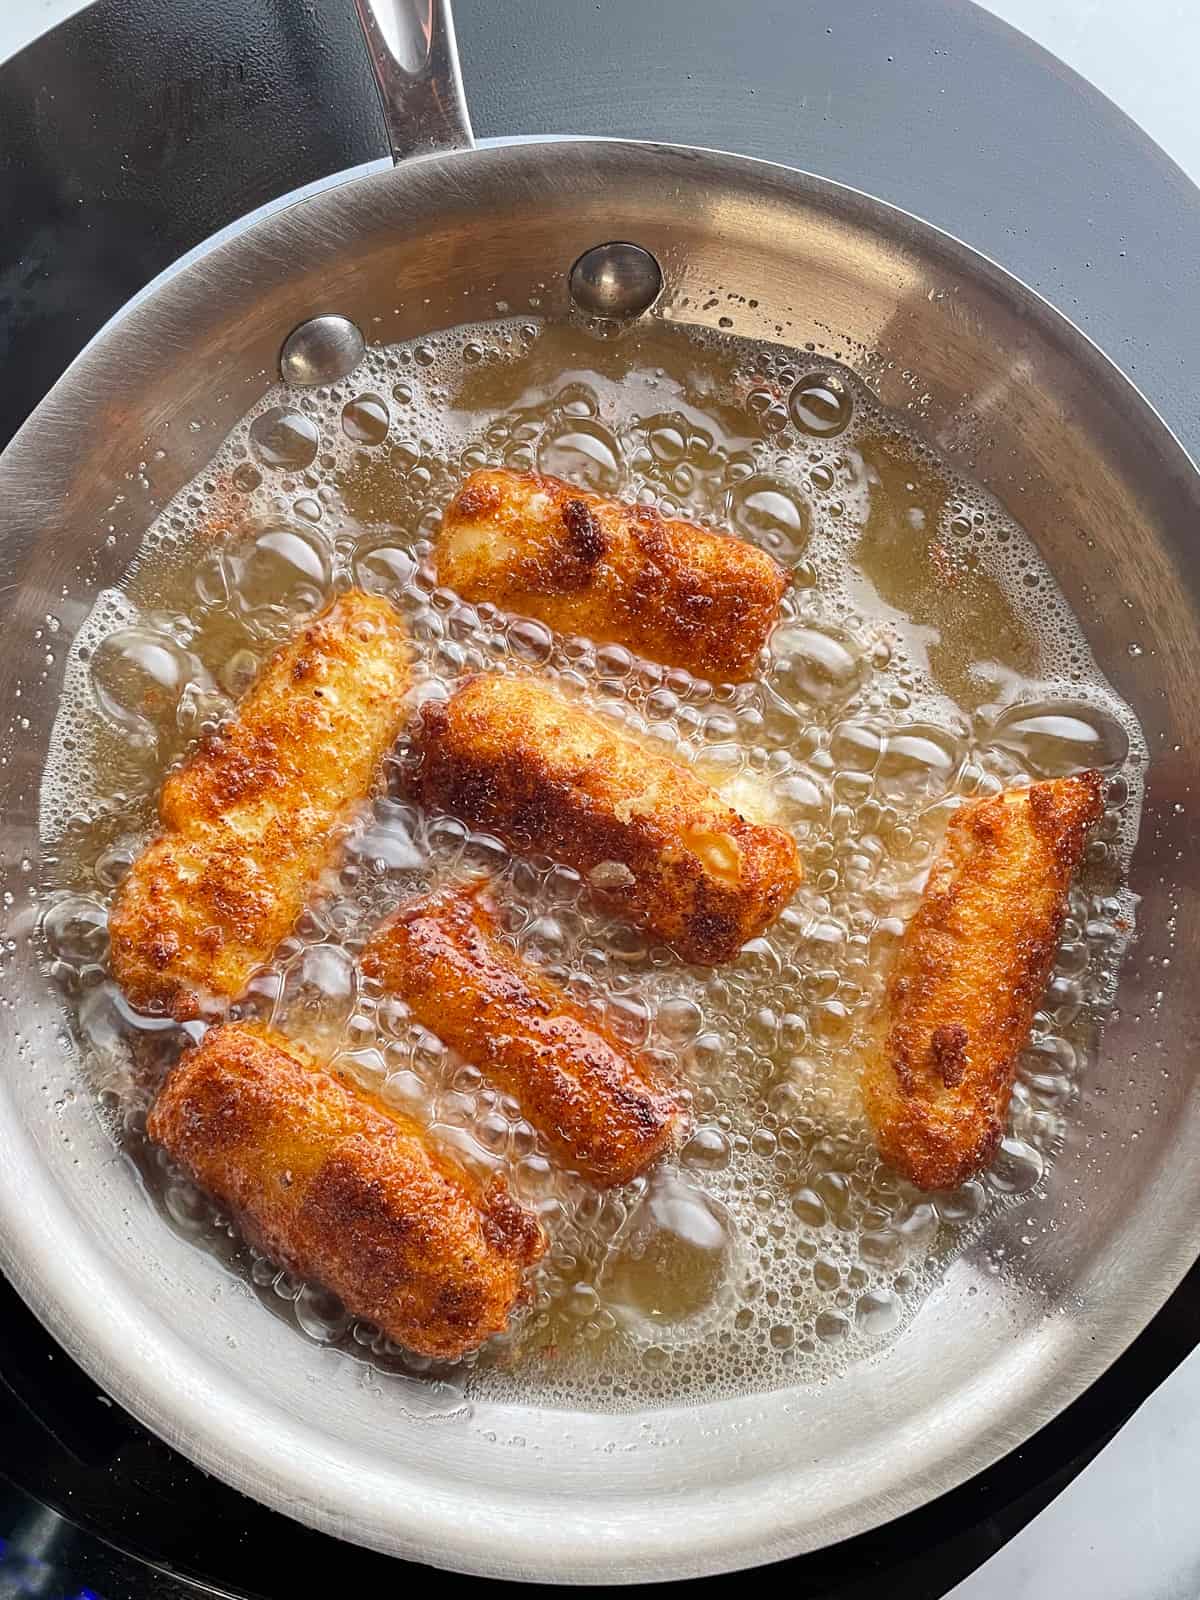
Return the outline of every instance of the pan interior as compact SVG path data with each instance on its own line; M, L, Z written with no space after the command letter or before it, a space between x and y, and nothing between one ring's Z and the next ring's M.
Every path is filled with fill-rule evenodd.
M157 518L120 589L103 589L72 643L41 796L43 934L94 1095L167 1221L218 1254L301 1332L368 1362L380 1379L428 1377L423 1403L436 1412L485 1398L623 1412L823 1383L882 1353L955 1257L1046 1182L1080 1083L1086 1083L1136 912L1122 881L1135 843L1146 755L1140 727L1102 678L1038 550L997 504L909 434L842 363L655 320L617 340L527 317L460 328L377 349L341 382L271 390ZM412 658L409 712L490 671L557 685L650 750L673 754L751 819L784 827L799 840L808 876L779 919L717 969L695 967L594 901L588 881L538 851L513 851L466 819L411 804L412 734L406 729L300 924L266 958L235 1011L268 1023L423 1125L486 1183L500 1176L546 1223L550 1245L513 1327L468 1362L435 1368L387 1344L329 1294L257 1254L230 1230L228 1214L144 1141L142 1122L161 1075L197 1031L132 1012L101 958L117 878L151 838L164 775L233 701L271 650L351 583L390 600L404 618ZM1071 913L995 1162L948 1194L923 1194L880 1161L859 1103L859 1076L875 1050L881 989L954 805L1091 768L1104 771L1110 805L1071 892ZM730 527L778 560L790 579L764 658L743 683L715 683L592 637L594 610L574 629L472 603L434 555L445 504L469 470L536 468L568 474L573 484ZM504 935L688 1095L694 1129L677 1156L610 1194L578 1178L434 1012L406 1010L359 979L358 951L399 905L472 880L485 883Z
M13 1043L3 1090L15 1154L0 1182L6 1261L24 1292L102 1383L205 1465L296 1515L365 1542L470 1570L583 1580L714 1571L830 1542L931 1497L1009 1449L1076 1394L1156 1310L1194 1252L1193 1089L1180 1042L1194 1029L1196 1002L1178 976L1188 965L1187 751L1195 748L1196 596L1184 559L1198 503L1193 471L1162 426L1097 352L1030 295L950 241L871 201L802 176L719 156L632 146L556 143L424 162L317 195L215 251L158 289L95 344L24 429L4 461L8 727L3 772ZM845 1381L621 1416L478 1397L470 1407L429 1408L422 1386L379 1381L370 1368L264 1317L249 1289L161 1227L81 1088L55 994L33 955L39 782L68 648L100 589L119 579L157 510L212 456L231 425L270 388L282 335L310 315L336 310L388 343L518 309L563 319L568 266L615 227L662 262L665 318L792 346L839 363L985 487L1037 541L1109 682L1136 711L1151 755L1141 841L1130 874L1142 934L1124 973L1121 999L1046 1191L1001 1214L953 1265L897 1341Z

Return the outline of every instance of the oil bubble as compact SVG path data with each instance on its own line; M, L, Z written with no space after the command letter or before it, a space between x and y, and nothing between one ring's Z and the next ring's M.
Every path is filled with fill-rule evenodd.
M309 416L286 407L273 407L256 418L250 427L249 436L251 447L259 461L271 468L301 470L307 467L315 460L320 441L320 434L316 424Z
M875 776L877 794L888 804L908 806L924 805L945 795L951 787L962 758L961 750L951 735L938 728L911 726L889 733Z
M805 434L825 438L836 436L848 427L853 411L853 401L845 381L835 373L815 372L799 379L789 396L788 409L794 425Z
M789 563L800 556L808 542L809 533L807 509L795 491L776 481L760 477L752 477L736 483L728 492L726 502L727 516L737 531L782 562Z
M778 626L771 640L772 673L785 697L802 699L814 705L830 706L847 703L862 686L869 669L852 640L835 630L812 623L796 622Z
M86 896L68 895L54 902L45 912L42 919L42 932L49 948L59 959L78 965L102 962L108 949L107 916L104 908L98 901Z
M687 453L688 423L684 417L665 415L649 419L644 425L646 439L655 461L667 466L673 466L681 462Z
M90 675L95 701L105 718L133 744L148 749L155 747L163 730L176 724L181 699L189 685L199 682L210 688L214 687L197 658L164 633L139 625L114 631L99 643L91 660Z
M620 447L612 433L600 423L572 418L568 423L544 438L538 452L538 467L542 472L563 478L598 493L612 493L619 489L621 481Z
M899 1307L895 1296L888 1290L878 1288L867 1292L860 1297L855 1306L855 1319L860 1328L870 1336L880 1336L892 1331L899 1321Z
M357 967L350 953L342 947L329 944L316 944L303 949L284 968L278 994L272 1011L271 1025L306 1048L323 1057L333 1054L343 1039L358 996Z
M732 1154L728 1137L721 1129L711 1126L703 1126L696 1129L680 1153L680 1160L685 1167L701 1171L716 1171L728 1167Z
M1045 1160L1036 1148L1017 1138L1009 1136L1002 1140L996 1159L986 1175L987 1185L1004 1194L1013 1195L1029 1193L1041 1179Z
M331 561L327 545L315 530L280 524L272 524L248 530L221 553L232 603L243 616L269 631L319 609L326 602L331 582Z
M868 774L874 773L881 760L887 741L885 734L878 728L870 724L849 720L837 724L830 732L829 755L838 771Z
M1021 758L1040 777L1058 777L1093 769L1111 769L1122 765L1129 753L1129 733L1114 717L1097 707L1067 702L1014 705L999 716L990 735L990 743Z
M346 1333L351 1319L339 1300L329 1292L307 1283L300 1290L294 1302L294 1314L299 1325L309 1337L322 1344L335 1343Z
M396 597L409 585L416 571L417 563L411 552L392 543L388 542L356 551L353 564L354 577L359 586L369 592Z
M386 440L390 426L390 413L386 401L378 395L367 393L348 401L342 409L341 424L344 435L352 442L370 447L378 446Z
M726 1209L699 1189L661 1172L655 1176L601 1273L600 1286L605 1302L630 1332L659 1339L670 1329L682 1331L717 1305L728 1290L737 1254L736 1229Z

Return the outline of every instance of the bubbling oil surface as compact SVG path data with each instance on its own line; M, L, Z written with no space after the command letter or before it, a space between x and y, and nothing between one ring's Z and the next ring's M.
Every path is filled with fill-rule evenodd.
M609 345L573 329L505 321L371 352L351 379L323 391L272 391L232 433L214 462L157 519L121 588L103 592L74 643L42 791L46 956L61 983L85 1064L115 1133L170 1223L223 1257L306 1336L354 1351L412 1390L416 1411L452 1411L466 1391L521 1402L624 1409L828 1379L901 1329L950 1259L995 1211L1036 1189L1059 1148L1132 921L1118 884L1137 831L1145 747L1135 718L1100 676L1077 624L1030 540L993 501L885 415L855 376L823 360L710 333L656 326ZM308 614L353 583L394 599L415 641L414 706L478 669L540 673L702 772L742 810L792 829L805 857L807 882L775 926L720 970L685 967L644 935L596 911L576 873L547 859L517 857L455 818L422 814L403 797L404 740L312 905L238 1008L293 1033L429 1128L471 1168L506 1171L516 1193L543 1217L552 1245L512 1331L459 1368L432 1370L241 1244L233 1224L144 1141L145 1103L183 1031L130 1012L105 970L107 910L114 887L151 832L163 773L227 714L269 652ZM863 1120L857 1080L893 948L916 901L951 808L965 798L1098 764L1111 774L1109 807L1075 888L1058 963L1021 1064L1007 1136L992 1170L953 1193L921 1195L878 1162ZM756 681L722 686L462 600L436 584L431 552L442 506L466 472L493 464L535 469L733 531L773 553L793 578ZM689 1095L695 1129L676 1159L622 1190L600 1195L554 1163L516 1104L359 976L354 956L375 923L410 892L482 871L494 879L506 936Z

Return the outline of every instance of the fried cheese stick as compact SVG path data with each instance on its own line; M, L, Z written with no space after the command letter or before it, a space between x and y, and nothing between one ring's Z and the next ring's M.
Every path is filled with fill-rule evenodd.
M278 1033L248 1024L215 1027L171 1071L149 1114L148 1131L201 1187L237 1216L248 1238L291 1272L321 1284L338 1296L349 1312L375 1324L390 1338L416 1352L443 1360L455 1360L505 1328L521 1293L524 1268L543 1254L546 1240L536 1219L515 1202L501 1179L483 1189L429 1143L417 1125L304 1061L301 1052Z
M504 610L538 618L559 632L624 644L637 653L708 679L734 682L749 678L774 622L788 578L772 557L733 535L663 516L652 507L627 504L580 490L553 477L501 468L473 472L445 510L436 551L438 581L472 602L489 602Z
M425 704L414 736L421 763L411 782L417 799L499 836L515 849L546 854L580 871L603 903L664 939L687 961L710 964L726 961L776 917L798 887L802 873L795 839L779 828L748 822L682 765L645 747L533 677L484 674L469 679L446 701Z
M627 1183L678 1143L686 1117L676 1098L651 1084L637 1059L598 1021L532 966L497 941L494 913L483 890L461 886L411 900L373 935L361 957L362 972L405 1000L416 1019L517 1099L531 1122L544 1134L556 1155L601 1187Z
M233 998L291 929L315 880L336 852L339 829L368 794L402 720L402 698L408 684L409 653L401 620L387 600L353 590L309 622L266 663L231 722L204 743L163 785L159 808L163 830L134 863L118 891L109 922L112 972L136 1009L171 1014L182 1020L200 1015L213 1002Z
M952 814L942 849L931 870L921 901L904 934L888 985L879 1049L867 1063L863 1081L864 1101L880 1152L890 1164L921 1189L952 1189L987 1166L1002 1136L1017 1063L1053 966L1065 916L1067 892L1091 828L1104 812L1101 775L1088 772L969 802Z

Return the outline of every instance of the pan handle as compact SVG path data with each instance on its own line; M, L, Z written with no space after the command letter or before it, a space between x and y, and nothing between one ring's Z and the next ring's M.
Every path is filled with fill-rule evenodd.
M397 163L411 156L473 147L474 139L462 84L450 0L354 0L377 85L393 159Z

